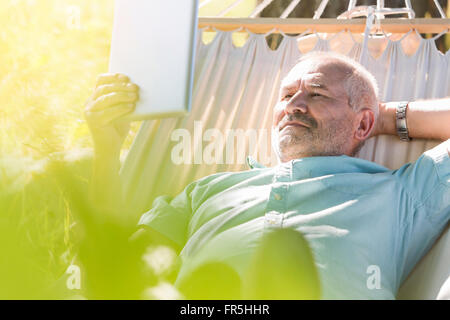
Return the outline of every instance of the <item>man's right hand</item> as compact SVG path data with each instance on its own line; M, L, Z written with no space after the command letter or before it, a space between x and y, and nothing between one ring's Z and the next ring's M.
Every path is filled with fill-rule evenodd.
M119 119L133 111L139 98L138 92L140 88L135 84L130 82L129 78L122 74L103 74L98 77L97 85L92 95L88 100L85 109L85 117L93 138L95 151L96 153L107 154L118 154L127 135L130 127L129 121Z

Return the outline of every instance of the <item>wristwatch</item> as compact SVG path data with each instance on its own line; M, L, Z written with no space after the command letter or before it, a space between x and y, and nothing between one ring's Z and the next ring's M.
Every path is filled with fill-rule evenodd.
M407 101L403 101L398 103L396 110L396 125L397 133L401 140L404 141L410 141L411 139L408 133L408 129L406 119L406 113L409 102Z

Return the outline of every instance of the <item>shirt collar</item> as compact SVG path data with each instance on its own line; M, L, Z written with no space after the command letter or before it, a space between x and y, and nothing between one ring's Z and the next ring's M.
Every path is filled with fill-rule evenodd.
M310 157L295 159L285 163L278 164L279 167L292 167L293 174L294 178L299 178L304 176L304 173L308 173L309 177L315 177L334 174L355 173L379 173L389 171L389 169L385 167L370 161L358 158L343 155L339 156L332 156ZM250 169L267 168L267 167L257 161L251 156L247 156L246 160L247 164Z
M310 157L303 158L290 161L290 165L292 166L293 178L296 178L297 175L304 176L307 172L310 177L315 177L335 174L356 173L370 173L368 174L379 173L389 171L387 168L370 161L358 158L342 155L340 156L332 156Z

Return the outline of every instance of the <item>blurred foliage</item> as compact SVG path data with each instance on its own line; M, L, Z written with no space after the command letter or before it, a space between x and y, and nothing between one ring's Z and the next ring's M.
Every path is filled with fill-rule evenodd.
M0 299L28 299L46 297L45 291L56 283L64 274L68 265L74 260L75 254L74 248L77 242L74 235L81 235L75 231L76 225L68 198L63 195L63 191L56 175L49 164L56 161L70 165L70 171L77 176L76 180L78 185L82 184L87 187L88 180L86 175L90 173L90 160L81 154L76 155L70 159L61 154L53 154L51 159L38 161L28 158L3 157L0 161L0 229L0 280L2 284L0 288Z
M94 88L98 74L107 72L113 19L113 7L114 1L110 0L8 0L0 2L0 77L0 155L28 156L39 159L53 152L60 152L80 148L91 147L92 143L83 116L84 104ZM131 134L126 143L128 147L140 123L135 123Z
M136 221L127 220L128 212L109 212L94 206L91 202L87 191L91 169L91 157L89 152L77 153L54 153L46 159L40 161L24 158L19 162L13 158L2 158L0 165L0 232L0 299L72 299L76 298L99 299L157 299L163 297L182 297L171 284L173 276L167 272L174 266L176 253L170 248L160 246L156 254L150 254L154 244L147 241L129 241L136 230ZM69 266L76 266L80 271L80 288L69 288L70 275L67 271ZM161 284L165 284L162 290L152 294L150 289Z

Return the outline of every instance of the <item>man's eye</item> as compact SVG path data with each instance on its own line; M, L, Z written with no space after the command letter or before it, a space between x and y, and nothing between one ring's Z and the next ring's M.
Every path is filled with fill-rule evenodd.
M288 94L286 95L281 99L284 100L288 100L294 96L292 94Z
M311 95L309 96L314 97L322 97L322 95L318 93L311 93Z

